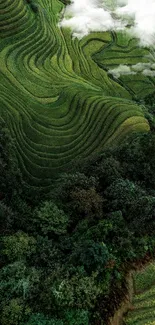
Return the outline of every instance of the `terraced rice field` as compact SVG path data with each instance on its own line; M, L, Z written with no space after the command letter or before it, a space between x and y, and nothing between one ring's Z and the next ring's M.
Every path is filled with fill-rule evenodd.
M125 322L126 325L154 325L155 323L155 264L151 264L142 271L137 273L135 277L135 282L136 294L134 299L133 302L134 310L129 313L127 318Z
M25 0L0 0L0 117L6 122L15 141L17 156L20 168L28 184L35 187L41 186L49 189L52 180L55 175L69 167L76 159L88 157L95 152L101 152L107 146L119 144L125 136L133 132L149 131L148 121L144 118L141 108L132 101L133 96L140 98L154 91L155 78L143 76L139 73L135 76L123 76L119 80L109 77L107 70L120 64L134 64L147 61L145 55L149 54L149 49L140 49L137 45L137 41L128 36L115 32L92 33L80 40L72 38L71 30L59 28L58 23L63 14L63 4L57 0L38 0L32 5Z

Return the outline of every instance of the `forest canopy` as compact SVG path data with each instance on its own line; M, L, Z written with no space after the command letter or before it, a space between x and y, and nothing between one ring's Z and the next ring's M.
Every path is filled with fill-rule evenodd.
M107 323L109 318L118 307L127 290L125 279L126 274L139 261L154 257L155 242L154 238L155 220L155 138L152 119L152 131L138 135L134 134L119 147L107 150L103 154L75 164L70 172L61 174L58 179L53 182L52 189L48 194L29 188L23 179L14 155L14 145L5 124L1 121L0 154L0 209L1 253L0 288L0 308L2 325L74 325L101 324L101 320ZM153 104L148 104L147 112L153 110Z

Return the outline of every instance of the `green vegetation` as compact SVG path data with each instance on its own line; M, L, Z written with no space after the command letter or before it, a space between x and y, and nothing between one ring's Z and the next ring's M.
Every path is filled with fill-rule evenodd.
M100 325L107 324L109 318L119 306L126 292L126 275L133 265L148 257L154 258L155 246L155 169L154 78L143 76L140 72L135 76L121 76L118 80L108 75L107 70L122 63L132 65L140 62L147 62L150 50L138 48L136 40L121 33L108 32L102 33L92 33L80 40L73 39L69 29L62 29L57 25L63 13L64 1L52 0L1 0L0 5L0 182L0 233L1 237L0 278L0 315L1 325Z
M134 307L133 311L129 312L126 320L126 324L129 325L135 325L133 324L140 325L154 325L155 321L154 322L155 316L155 264L149 264L148 266L143 269L143 270L136 273L134 277L135 289L136 294L133 301L133 307Z
M125 278L127 273L136 263L149 257L154 258L155 246L154 234L155 224L155 191L155 136L153 132L146 133L131 137L118 148L107 150L101 155L93 157L91 161L86 160L73 166L72 172L60 175L51 186L51 191L46 194L40 189L30 190L22 178L14 154L14 144L5 125L1 122L0 160L1 167L0 180L0 230L1 234L0 285L0 316L2 325L90 325L107 324L109 318L119 306L127 290ZM136 279L137 289L145 284L145 278L138 275ZM151 286L154 281L154 274L147 282Z
M121 33L108 32L102 33L92 33L80 40L72 38L70 30L59 28L58 24L64 6L61 0L1 0L0 7L0 74L1 82L0 87L1 91L0 100L0 116L6 122L12 136L15 140L15 152L21 172L27 185L34 188L41 187L46 191L50 190L52 181L58 173L70 169L74 161L91 157L94 153L101 153L106 147L119 145L125 137L134 132L144 132L149 130L149 126L143 112L142 107L133 100L140 100L154 91L154 78L144 76L140 73L135 76L125 76L116 81L108 75L107 70L121 63L135 64L140 61L148 63L150 50L139 48L136 40Z

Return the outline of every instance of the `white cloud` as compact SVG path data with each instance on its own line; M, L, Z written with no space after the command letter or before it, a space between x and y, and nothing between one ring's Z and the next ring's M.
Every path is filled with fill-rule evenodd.
M147 69L143 70L142 74L146 76L155 77L155 71L149 70L150 69Z
M71 5L67 6L64 19L61 21L61 26L71 27L74 36L82 37L92 31L97 31L116 30L125 29L125 26L131 24L130 30L135 36L139 38L142 45L151 45L155 44L155 0L72 0Z
M151 69L153 65L151 62L146 63L142 63L140 62L135 65L132 65L132 70L138 73L139 71L139 73L144 71L144 69Z
M105 8L104 10L103 3L101 0L73 0L73 2L66 8L65 17L61 23L61 26L66 27L71 27L74 36L76 36L80 38L92 31L103 31L115 29L122 29L123 25L119 19L115 21L112 17L110 10L106 9L107 6L105 2Z
M126 0L126 5L122 7L117 7L116 12L118 14L122 16L120 17L127 17L131 18L132 17L134 22L133 26L131 30L140 40L142 45L150 45L155 44L155 0Z
M122 75L134 75L138 73L134 71L132 71L130 67L126 65L120 65L116 68L112 69L107 72L111 74L116 78L118 78Z
M146 76L155 77L155 64L153 63L143 63L139 62L138 64L129 66L125 65L120 65L117 67L108 71L108 73L113 75L113 77L118 78L123 75L136 75L137 73L141 73Z

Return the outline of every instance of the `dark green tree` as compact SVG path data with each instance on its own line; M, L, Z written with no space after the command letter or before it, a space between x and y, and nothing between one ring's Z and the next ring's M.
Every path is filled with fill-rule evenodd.
M63 210L58 208L52 201L46 201L44 202L43 202L40 208L36 208L34 212L33 223L34 223L36 228L40 234L45 236L47 235L51 236L56 235L62 235L66 233L69 220L68 216L65 214Z

